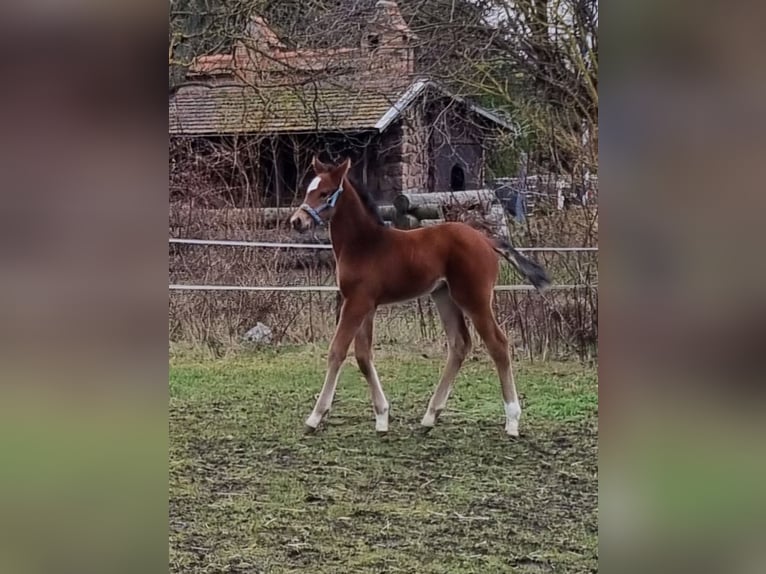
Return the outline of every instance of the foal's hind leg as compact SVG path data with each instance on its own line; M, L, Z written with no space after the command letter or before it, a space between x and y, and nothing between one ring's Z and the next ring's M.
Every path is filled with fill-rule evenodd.
M469 317L486 346L489 353L495 364L499 376L506 415L505 432L511 436L518 436L518 430L521 411L515 386L507 337L500 328L495 319L492 308L493 291L491 282L487 281L484 288L478 286L479 280L475 278L473 283L461 282L452 282L451 287L451 293L457 303Z
M371 302L355 299L345 299L341 308L340 319L331 344L327 362L327 372L322 389L311 414L305 423L308 430L315 430L329 410L333 400L341 366L347 355L348 349L364 319L374 308Z
M364 320L361 327L357 333L354 341L356 358L359 368L366 380L370 389L371 398L376 420L376 432L387 432L389 421L389 405L384 394L379 378L372 360L372 348L374 317L375 313L373 310Z
M491 296L488 304L479 309L469 313L470 318L485 344L491 357L495 364L501 384L501 389L505 407L506 417L505 432L511 436L518 436L518 432L521 410L516 389L512 370L510 353L507 338L500 328L495 319L491 309Z
M471 347L471 339L462 310L458 306L452 299L447 288L442 288L432 294L448 340L448 353L447 362L441 378L429 402L427 410L421 422L423 427L432 427L445 406L457 374L464 360L470 351Z

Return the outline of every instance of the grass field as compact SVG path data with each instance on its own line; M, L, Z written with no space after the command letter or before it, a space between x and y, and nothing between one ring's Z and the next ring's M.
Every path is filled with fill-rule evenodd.
M552 572L597 572L597 386L595 370L574 363L516 364L516 376L524 410L520 439L512 440L503 435L503 409L495 373L481 348L466 364L445 412L429 435L421 432L418 425L443 363L442 354L377 350L376 364L391 405L392 424L388 436L377 437L366 385L351 360L342 373L334 407L322 432L305 436L302 424L322 383L324 349L298 348L220 359L172 358L170 372L170 570L174 572L248 572L377 573L384 572L431 573Z

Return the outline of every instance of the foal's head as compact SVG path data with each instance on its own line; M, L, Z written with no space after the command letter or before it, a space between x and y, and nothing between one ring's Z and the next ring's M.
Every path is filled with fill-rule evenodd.
M294 229L303 232L314 226L328 221L332 216L335 204L342 192L344 179L351 165L350 158L337 166L329 166L321 162L315 155L311 164L316 175L308 185L303 203L290 218L290 224Z

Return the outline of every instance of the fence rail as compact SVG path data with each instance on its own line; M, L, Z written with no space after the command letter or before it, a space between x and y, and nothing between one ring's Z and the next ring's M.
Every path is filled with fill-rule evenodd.
M338 286L318 285L252 286L236 285L206 285L172 284L168 286L171 291L224 291L257 292L338 292ZM294 243L224 240L208 240L173 238L169 238L169 244L207 245L216 246L280 248L317 249L331 249L333 245L318 243ZM532 247L528 248L517 248L518 251L537 252L597 252L599 247ZM574 284L570 285L551 285L548 290L598 289L598 285L591 284ZM529 285L496 285L494 291L535 291L536 287Z
M176 244L199 245L222 246L247 247L276 248L317 249L331 249L333 245L322 243L294 243L272 242L247 241L231 240L207 240L193 239L169 238L169 244ZM597 252L599 247L518 247L517 250L521 252Z
M168 287L172 291L236 291L245 292L249 291L262 292L266 291L299 292L336 292L339 290L337 286L321 285L315 285L259 286L219 285L201 285L172 284ZM563 290L586 289L588 288L595 289L599 288L597 284L575 284L571 285L551 285L548 290ZM529 285L496 285L494 291L535 291L536 287Z

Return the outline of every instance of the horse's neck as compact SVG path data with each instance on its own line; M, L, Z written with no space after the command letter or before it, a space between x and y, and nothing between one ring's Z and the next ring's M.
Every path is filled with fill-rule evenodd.
M379 231L379 226L371 219L355 189L345 189L338 201L336 209L330 223L330 238L336 255L349 249L367 242Z

